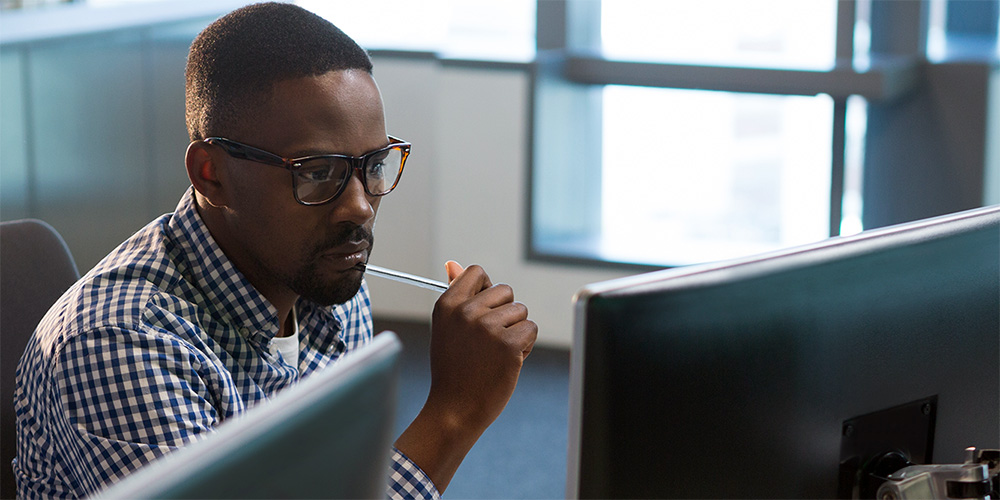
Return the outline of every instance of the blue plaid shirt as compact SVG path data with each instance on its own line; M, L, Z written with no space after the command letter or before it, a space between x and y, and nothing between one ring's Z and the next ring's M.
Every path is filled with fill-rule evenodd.
M89 496L161 455L211 433L219 425L371 340L373 327L367 285L350 302L334 307L323 307L300 298L295 306L300 330L300 358L297 366L291 366L269 348L280 328L275 309L258 293L218 247L195 209L190 187L173 214L162 215L123 243L63 295L41 321L18 367L16 395L18 456L13 462L20 498ZM394 449L387 494L394 498L438 497L438 492L421 470L399 451Z

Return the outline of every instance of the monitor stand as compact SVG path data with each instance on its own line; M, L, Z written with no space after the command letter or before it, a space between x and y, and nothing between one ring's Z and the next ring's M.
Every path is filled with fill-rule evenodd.
M844 499L861 498L876 499L876 491L889 475L909 465L931 463L937 405L937 395L845 420L842 425L838 497Z

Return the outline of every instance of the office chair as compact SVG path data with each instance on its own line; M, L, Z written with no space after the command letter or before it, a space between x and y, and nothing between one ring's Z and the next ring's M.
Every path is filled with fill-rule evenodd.
M16 488L11 462L16 454L16 421L13 403L16 367L28 341L38 323L54 302L80 277L69 249L60 235L48 224L39 220L25 219L0 223L0 381L2 385L0 407L0 498L15 498Z

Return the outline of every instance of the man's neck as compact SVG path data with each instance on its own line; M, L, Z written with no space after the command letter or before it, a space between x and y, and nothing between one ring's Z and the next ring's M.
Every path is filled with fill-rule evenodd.
M196 210L216 243L232 264L275 309L279 323L278 337L285 337L294 334L291 311L298 298L293 292L276 283L272 283L261 279L267 274L260 272L255 272L252 259L239 252L238 244L231 237L227 224L219 209L212 206L201 194L195 193L196 199Z
M285 314L285 319L281 321L279 331L276 337L288 337L295 333L296 329L294 308ZM281 317L279 312L279 318Z

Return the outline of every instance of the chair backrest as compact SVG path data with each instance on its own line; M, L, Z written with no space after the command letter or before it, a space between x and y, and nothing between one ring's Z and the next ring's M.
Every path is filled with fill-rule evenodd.
M15 416L13 402L16 368L25 347L37 324L51 306L80 276L68 248L61 236L48 224L40 220L25 219L0 223L0 380L2 384L0 426L0 498L14 498L16 490L11 463L16 454Z

